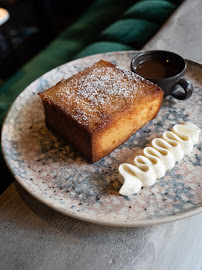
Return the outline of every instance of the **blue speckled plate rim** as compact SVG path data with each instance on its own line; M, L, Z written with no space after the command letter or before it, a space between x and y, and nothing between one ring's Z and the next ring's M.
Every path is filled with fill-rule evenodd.
M148 219L136 220L134 221L120 222L116 224L113 222L83 217L80 215L83 213L76 214L70 211L65 211L56 205L50 204L48 200L47 200L35 193L25 185L23 181L14 173L7 157L4 150L4 146L2 142L2 139L4 131L4 127L6 124L7 119L10 114L15 103L19 97L28 87L36 82L36 81L50 72L57 69L62 66L67 64L76 62L82 59L93 58L96 56L102 55L104 54L97 54L82 58L71 61L61 65L47 72L35 80L22 91L16 98L13 103L10 107L7 113L2 126L1 135L1 147L3 156L8 167L10 171L13 176L22 187L32 196L42 203L51 208L63 214L79 220L88 222L100 225L104 225L120 227L143 227L161 224L172 222L187 218L201 213L202 211L202 206L198 206L195 208L186 210L182 213L170 216ZM119 51L105 53L106 56L114 53L119 54L130 53L134 53L134 56L143 51L135 51L123 51L117 52ZM196 62L186 59L187 62L193 65L195 65L202 69L202 65Z

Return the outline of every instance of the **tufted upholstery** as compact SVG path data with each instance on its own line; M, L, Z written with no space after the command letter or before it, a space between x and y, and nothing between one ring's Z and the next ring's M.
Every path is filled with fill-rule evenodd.
M142 0L134 4L121 15L119 20L115 21L100 33L97 38L97 41L91 44L85 48L80 52L73 57L77 58L89 55L93 53L99 53L103 52L104 47L104 52L114 50L124 50L125 48L138 50L157 32L160 27L175 9L178 3L174 4L175 1L157 0Z
M39 76L53 68L71 60L89 55L103 52L139 49L156 33L161 26L183 0L144 0L140 1L124 0L95 0L82 17L79 19L65 31L54 41L46 48L42 51L29 62L22 67L19 71L0 87L0 124L1 124L9 107L18 94L29 84ZM0 186L0 193L8 186L12 178L9 174L1 153L0 157L1 173L5 175L4 180Z

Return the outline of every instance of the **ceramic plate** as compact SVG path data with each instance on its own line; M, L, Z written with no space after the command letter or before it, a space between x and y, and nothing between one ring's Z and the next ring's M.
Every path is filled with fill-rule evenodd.
M75 218L95 223L116 226L146 226L178 220L198 213L202 211L202 186L201 177L202 173L200 165L201 157L201 144L196 145L193 152L178 163L171 171L167 171L165 177L159 180L151 187L141 189L139 194L126 197L120 196L118 192L121 185L118 180L118 166L124 162L130 162L154 138L160 136L165 130L170 130L173 125L185 121L191 121L201 128L201 117L202 101L201 97L202 85L202 66L187 60L188 66L186 76L194 85L194 92L191 98L185 101L180 101L170 97L166 98L157 117L137 132L125 143L106 157L94 164L88 164L77 152L51 133L45 126L42 102L37 93L54 85L63 78L67 78L84 68L93 64L102 58L123 67L129 69L131 59L138 53L133 51L100 54L80 59L63 65L47 73L28 86L18 97L10 109L3 126L2 135L2 147L5 159L9 168L18 182L32 195L43 203L60 212Z

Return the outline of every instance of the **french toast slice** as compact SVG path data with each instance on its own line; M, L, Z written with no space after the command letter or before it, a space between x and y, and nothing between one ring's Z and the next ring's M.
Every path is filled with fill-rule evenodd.
M102 60L87 68L69 78L58 83L49 89L39 94L42 99L45 113L45 121L48 128L64 140L77 148L79 152L83 154L89 162L93 163L107 155L127 140L133 134L156 116L161 106L163 98L163 91L156 85L132 72L114 65L109 62Z

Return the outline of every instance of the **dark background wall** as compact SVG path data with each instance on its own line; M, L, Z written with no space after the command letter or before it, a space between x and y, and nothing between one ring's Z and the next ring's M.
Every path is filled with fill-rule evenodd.
M81 15L88 7L93 0L75 0L71 1L65 0L0 0L0 7L8 10L11 18L4 25L0 26L0 84L11 75L25 63L42 49L49 44L49 42L55 38Z

